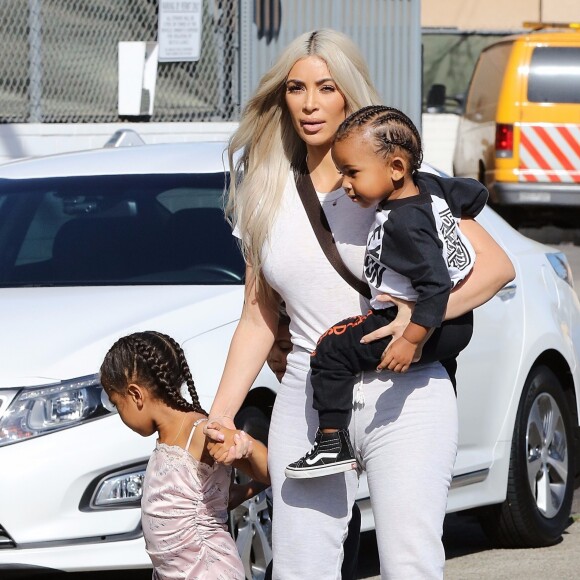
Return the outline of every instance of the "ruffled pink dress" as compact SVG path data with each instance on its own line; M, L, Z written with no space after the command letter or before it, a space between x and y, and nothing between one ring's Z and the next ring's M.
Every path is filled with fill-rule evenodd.
M195 428L204 418L194 423L185 449L178 446L157 443L148 464L144 480L142 502L142 524L146 547L154 568L153 580L245 580L244 570L234 542L226 527L231 468L217 463L210 466L193 458L188 451Z

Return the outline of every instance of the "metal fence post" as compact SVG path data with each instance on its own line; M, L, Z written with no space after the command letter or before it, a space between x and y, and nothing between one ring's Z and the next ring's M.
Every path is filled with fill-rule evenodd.
M29 16L28 18L29 30L28 40L29 44L29 122L38 123L42 121L42 24L42 0L29 0Z

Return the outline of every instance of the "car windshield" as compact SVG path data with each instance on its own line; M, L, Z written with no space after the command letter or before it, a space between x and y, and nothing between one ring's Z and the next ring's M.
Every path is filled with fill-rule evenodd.
M38 286L177 284L213 285L218 284L242 284L244 272L244 262L230 227L225 220L222 208L224 173L211 174L184 174L93 176L12 180L0 179L0 285L5 287Z

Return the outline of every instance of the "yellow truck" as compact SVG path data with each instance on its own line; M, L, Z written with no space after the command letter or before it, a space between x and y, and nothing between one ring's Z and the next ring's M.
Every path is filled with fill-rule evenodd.
M568 25L567 30L557 29L543 30L507 37L491 45L482 51L473 73L459 125L453 163L454 175L478 178L490 191L490 203L515 226L533 223L537 225L550 221L556 225L576 223L580 212L580 25Z

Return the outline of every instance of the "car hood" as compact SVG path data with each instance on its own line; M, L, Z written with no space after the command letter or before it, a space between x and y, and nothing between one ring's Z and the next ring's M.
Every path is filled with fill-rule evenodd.
M169 334L181 342L233 322L239 317L243 296L243 286L131 286L133 287L8 288L0 289L0 388L38 385L97 373L105 354L118 337L139 330L158 330Z

